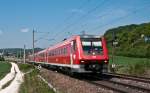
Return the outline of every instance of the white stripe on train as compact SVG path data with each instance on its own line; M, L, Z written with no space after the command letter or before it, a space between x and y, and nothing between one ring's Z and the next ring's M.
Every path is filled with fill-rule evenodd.
M81 65L68 64L53 63L43 62L33 62L35 63L44 64L51 65L60 66L73 68L80 68Z

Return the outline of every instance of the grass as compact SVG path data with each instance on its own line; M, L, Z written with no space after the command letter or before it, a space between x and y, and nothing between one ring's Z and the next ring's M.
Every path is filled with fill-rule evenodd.
M31 73L25 74L24 78L24 82L22 84L20 88L19 93L55 93L52 91L53 90L49 88L47 84L42 81L38 76L39 72L37 69L34 69ZM33 68L34 67L27 64L19 64L19 68L21 68L21 70L25 71L29 70L28 71L32 68ZM30 66L31 68L29 68Z
M112 59L110 55L110 65L114 63L115 64L118 66L115 68L115 72L123 74L124 74L139 75L137 76L142 75L144 75L149 69L150 71L150 59L144 58L136 58L130 57L116 56L114 58L114 62L112 62Z
M25 73L31 70L32 69L34 69L34 66L29 64L18 64L20 70Z
M11 66L11 64L7 62L1 61L0 64L0 79L2 79L6 74L10 72Z
M141 63L149 61L150 63L150 58L149 60L146 58L139 58L127 57L119 56L115 56L114 59L114 63L120 65L126 65L135 64L140 62ZM112 57L110 55L110 64L112 64Z

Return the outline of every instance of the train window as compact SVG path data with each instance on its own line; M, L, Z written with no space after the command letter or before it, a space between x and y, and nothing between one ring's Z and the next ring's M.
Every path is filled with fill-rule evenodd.
M42 53L41 52L40 57L44 57L44 53Z
M66 56L67 52L67 47L65 47L64 49L64 53Z
M54 50L54 56L56 56L56 50Z
M57 48L57 55L59 55L59 52Z
M53 57L55 55L55 51L53 51Z
M61 49L59 49L59 55L61 55Z
M53 51L51 51L51 56L53 56Z
M82 46L84 54L89 55L98 55L103 53L102 44L101 40L99 39L101 38L96 39L98 38L94 39L96 38L89 38L91 39L87 38L85 39L81 39L82 43Z
M66 53L66 51L64 47L64 56Z
M64 46L64 56L66 53L66 48Z
M60 56L60 49L58 51Z
M63 49L61 49L61 54L63 54Z
M66 48L66 55L67 53L67 46Z
M56 55L58 55L58 48L56 51Z
M60 49L58 49L58 55L60 55Z
M52 56L52 52L50 51L49 55Z
M50 50L49 55L50 56L52 56L52 52Z
M64 56L64 48L62 48L62 53Z
M65 54L67 54L67 46L65 49Z
M73 49L75 52L76 48L76 41L74 39L73 44Z
M57 49L57 55L59 55L59 49Z
M52 51L52 56L54 56L54 51Z

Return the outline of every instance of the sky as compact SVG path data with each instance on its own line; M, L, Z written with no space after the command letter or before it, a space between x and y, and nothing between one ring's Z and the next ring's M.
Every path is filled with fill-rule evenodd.
M32 48L32 31L35 30L35 47L39 47L44 48L48 47L62 41L65 38L67 38L73 35L77 35L82 33L80 32L84 31L88 34L98 35L102 35L109 29L120 26L132 24L139 24L143 23L150 22L150 0L0 0L0 48L23 48L24 44L25 44L27 48Z

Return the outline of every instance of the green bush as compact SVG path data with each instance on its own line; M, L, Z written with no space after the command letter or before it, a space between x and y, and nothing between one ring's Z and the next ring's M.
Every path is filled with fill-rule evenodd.
M0 61L5 61L4 57L0 56Z
M129 65L128 72L129 74L136 75L141 76L139 75L143 75L147 72L146 71L150 66L150 62L140 62L135 64Z
M17 64L19 65L19 69L24 72L26 72L32 69L34 69L34 66L29 64Z
M106 31L105 35L104 35L107 41L107 45L109 50L109 54L111 54L112 48L112 42L111 42L114 38L112 37L116 37L115 40L116 41L118 42L118 45L116 45L115 54L119 56L135 57L150 58L150 40L148 43L148 41L146 42L144 38L150 36L150 22L148 23L147 23L136 25L134 24L130 25L122 26L108 30ZM113 36L114 34L112 33L115 33L115 36ZM143 35L144 35L144 37L140 37Z
M141 75L145 75L149 76L148 72L150 69L150 59L146 58L138 58L130 57L116 56L115 55L113 63L112 61L112 57L110 54L109 58L110 57L109 63L110 65L109 67L110 71L117 73L124 74L136 75L140 76ZM116 68L114 69L111 68L111 64L116 64Z

